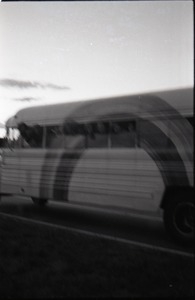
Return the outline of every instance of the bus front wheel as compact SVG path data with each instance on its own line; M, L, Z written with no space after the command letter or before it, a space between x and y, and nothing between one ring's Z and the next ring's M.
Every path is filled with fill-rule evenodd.
M168 200L164 209L164 220L165 228L168 232L169 235L174 239L179 242L184 243L191 243L193 242L194 234L194 203L192 197L188 196L190 198L184 197L182 195L178 195L173 198Z
M42 207L46 205L48 201L47 199L39 198L32 197L32 201L35 202L33 203L39 206L43 206Z

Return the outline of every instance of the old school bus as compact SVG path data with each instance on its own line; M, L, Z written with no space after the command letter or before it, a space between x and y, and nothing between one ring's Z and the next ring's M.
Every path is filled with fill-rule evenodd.
M166 230L175 239L187 242L192 241L194 233L193 171L193 89L180 89L168 91L117 97L51 105L33 107L20 110L17 114L9 119L6 124L7 133L5 145L1 150L1 174L0 191L2 195L22 195L31 197L35 203L43 205L50 199L67 202L116 209L122 208L148 212L162 210Z

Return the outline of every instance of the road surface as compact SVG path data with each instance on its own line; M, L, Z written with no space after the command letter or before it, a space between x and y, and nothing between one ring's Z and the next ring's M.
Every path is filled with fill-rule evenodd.
M60 202L51 201L44 207L37 206L32 202L30 198L18 197L15 196L11 197L2 197L0 204L0 215L3 214L14 216L18 216L36 222L42 222L56 226L62 226L69 229L79 231L85 233L102 235L105 237L117 239L120 241L139 245L139 246L156 248L164 251L176 253L176 254L193 255L193 251L192 246L185 246L177 244L166 234L164 227L162 217L153 215L140 214L136 214L132 211L121 210L117 212L111 212L106 209L105 210L94 208L85 207L78 205L72 205Z

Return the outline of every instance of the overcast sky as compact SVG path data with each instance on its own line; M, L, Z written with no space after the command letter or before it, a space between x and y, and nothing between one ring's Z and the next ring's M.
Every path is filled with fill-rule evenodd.
M80 100L114 95L131 94L139 92L191 86L193 85L193 1L136 1L82 2L0 2L0 123L4 123L7 118L21 108L27 106L74 100Z

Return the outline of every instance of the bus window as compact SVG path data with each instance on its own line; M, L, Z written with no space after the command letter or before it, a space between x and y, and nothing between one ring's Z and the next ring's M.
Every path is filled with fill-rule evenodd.
M84 124L81 124L74 121L68 120L63 126L62 130L64 135L64 147L68 149L84 149L86 145L86 135L85 131Z
M122 147L132 148L136 146L136 125L135 121L123 121L121 122L112 122L111 125L110 135L111 137L111 147L114 148L124 148Z
M49 148L55 148L53 149L59 148L63 148L64 146L64 136L62 131L60 127L58 126L49 126L47 127L46 128L46 147Z
M88 124L86 125L87 131L87 147L90 148L107 148L108 146L108 139L109 127L109 123L107 122L96 122L98 123L94 123Z

